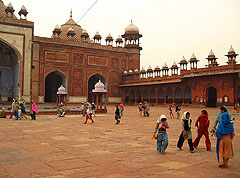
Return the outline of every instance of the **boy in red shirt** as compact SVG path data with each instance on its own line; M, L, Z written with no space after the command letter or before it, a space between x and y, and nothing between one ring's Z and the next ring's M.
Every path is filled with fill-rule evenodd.
M193 145L195 149L198 145L200 140L203 135L205 136L205 140L206 146L207 151L211 151L211 143L209 138L209 134L208 130L210 122L208 118L208 114L206 110L202 110L201 113L201 114L198 118L195 124L195 126L199 129L197 130L198 134L193 144Z

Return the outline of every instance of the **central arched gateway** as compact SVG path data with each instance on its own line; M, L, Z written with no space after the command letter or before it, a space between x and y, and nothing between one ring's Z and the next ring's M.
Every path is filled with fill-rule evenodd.
M0 42L0 101L6 102L10 102L14 98L18 98L19 94L19 90L20 82L19 83L20 75L19 55L15 52L17 51L7 44L1 41Z
M88 101L90 102L95 101L95 100L96 99L92 100L92 89L93 91L95 84L100 80L105 86L105 90L107 87L107 82L106 78L101 75L97 73L97 74L94 75L89 78L88 83Z
M217 103L217 91L215 87L212 86L208 88L207 91L207 101L206 106L209 107L216 107Z
M67 77L66 79L65 75L58 71L54 71L47 75L45 81L45 102L56 102L56 94L58 90L58 88L62 85L67 89Z

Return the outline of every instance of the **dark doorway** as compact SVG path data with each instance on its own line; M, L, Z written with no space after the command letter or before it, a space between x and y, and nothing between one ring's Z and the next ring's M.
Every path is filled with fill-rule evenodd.
M166 103L173 103L173 93L171 88L167 88L166 95Z
M156 103L156 93L154 89L151 89L150 94L150 103Z
M130 103L134 104L135 102L135 91L133 90L131 90L130 97Z
M191 104L191 88L188 86L187 86L184 91L184 103L187 104Z
M142 101L142 95L140 90L138 90L137 93L137 103L141 103Z
M180 89L179 87L175 89L175 103L180 104L182 104L182 99L183 101L182 96L182 92L181 87Z
M107 84L106 80L103 76L99 74L94 74L96 75L91 76L88 81L88 101L90 102L94 102L94 103L96 102L96 98L95 97L93 101L92 98L92 91L95 87L95 85L98 81L99 83L99 79L105 86L105 90L107 88Z
M216 107L217 101L217 91L215 87L209 87L207 90L207 105L205 106L210 107Z
M63 75L63 78L60 73L56 71L54 72L53 72L47 75L46 79L45 80L45 102L56 102L56 94L58 90L58 89L62 84L67 90L66 85L66 79Z

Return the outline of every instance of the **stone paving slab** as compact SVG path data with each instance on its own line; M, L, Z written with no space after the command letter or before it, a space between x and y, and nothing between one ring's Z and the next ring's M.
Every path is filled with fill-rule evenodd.
M139 117L137 106L126 106L120 125L115 125L113 106L109 106L109 113L97 115L94 119L95 123L83 124L85 118L79 115L72 115L61 118L52 115L48 116L44 115L37 116L37 121L28 120L0 119L1 124L0 133L0 177L33 178L63 178L102 177L106 178L135 177L176 177L180 178L197 177L221 177L240 177L240 143L238 142L240 135L240 118L238 114L234 115L236 119L234 124L236 135L233 141L234 152L235 156L229 163L229 168L219 170L215 150L216 137L210 137L213 152L207 152L205 146L205 138L201 139L198 149L193 154L189 153L187 141L184 145L182 151L177 150L176 145L181 129L181 120L173 119L168 119L170 129L168 130L169 144L166 155L158 154L156 150L156 140L151 139L157 119L161 114L169 115L167 107L151 107L149 118ZM183 107L182 112L187 110L191 112L194 125L194 123L202 108L195 108ZM212 127L218 112L217 108L207 108L211 122L209 127ZM196 137L196 128L192 127L193 139Z

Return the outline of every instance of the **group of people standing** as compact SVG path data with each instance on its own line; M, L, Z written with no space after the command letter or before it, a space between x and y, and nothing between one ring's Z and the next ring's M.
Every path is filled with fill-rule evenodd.
M12 117L14 116L16 120L19 120L24 118L27 119L27 114L25 106L25 100L23 100L19 102L18 100L14 99L13 98L12 107L11 105L11 110L10 119L14 118ZM32 119L32 120L36 120L36 115L39 111L37 106L35 102L32 99L30 107L30 115ZM1 114L2 118L6 118L6 112L4 108L2 108Z
M213 128L211 131L217 138L216 149L217 157L219 164L219 168L224 168L228 167L228 162L230 158L233 158L233 153L232 140L235 134L234 132L233 123L234 118L229 114L226 106L222 106L216 120ZM182 119L182 131L179 137L177 144L177 148L181 151L184 141L186 140L188 141L189 149L190 153L194 153L194 149L198 147L200 139L204 134L206 141L206 150L211 152L211 143L209 137L209 133L208 129L209 129L210 122L208 118L208 113L206 110L202 110L200 115L197 119L195 125L197 128L197 136L193 143L192 138L192 134L191 130L192 120L190 117L191 115L189 111L184 112ZM161 115L157 120L157 122L154 133L152 138L157 138L157 149L158 153L165 154L168 144L168 136L166 131L169 127L166 115Z
M150 116L149 109L150 111L150 106L146 100L144 103L139 103L139 108L138 106L139 109L139 113L141 118L142 116L145 117L149 117Z
M176 105L175 110L177 118L178 119L180 119L180 113L181 109L180 105ZM170 105L168 109L170 113L170 118L173 119L174 119L173 111L173 107L175 106L171 105Z

